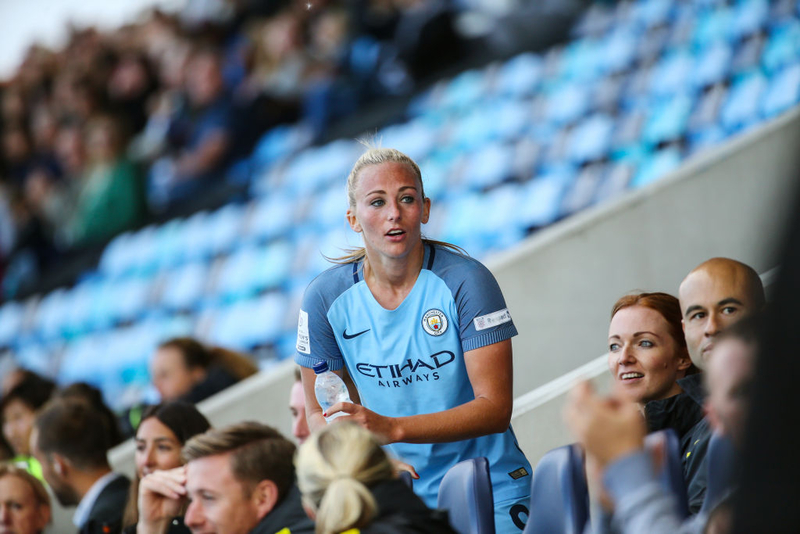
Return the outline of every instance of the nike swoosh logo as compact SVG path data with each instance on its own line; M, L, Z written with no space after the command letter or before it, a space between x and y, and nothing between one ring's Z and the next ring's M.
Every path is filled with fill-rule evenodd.
M344 339L352 339L357 337L371 330L372 329L367 329L363 331L350 335L346 332L346 328L343 334Z

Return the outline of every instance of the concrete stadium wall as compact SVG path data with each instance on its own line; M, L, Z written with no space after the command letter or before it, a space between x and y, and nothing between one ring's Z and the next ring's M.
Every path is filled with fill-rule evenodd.
M489 263L502 288L520 334L514 339L515 393L517 400L513 423L523 449L534 464L548 449L569 441L560 416L564 390L551 386L537 390L551 381L584 372L602 386L608 382L596 355L604 353L610 307L619 296L635 289L676 292L679 282L692 267L711 256L728 256L744 261L763 273L774 266L772 251L782 228L800 168L800 109L795 111L691 161L670 176L607 205L577 215L531 237L512 252ZM198 405L216 427L249 418L265 422L290 435L288 395L293 379L293 363L289 362L253 377ZM110 452L113 467L132 474L134 444L128 441ZM535 409L526 409L525 393L534 394Z

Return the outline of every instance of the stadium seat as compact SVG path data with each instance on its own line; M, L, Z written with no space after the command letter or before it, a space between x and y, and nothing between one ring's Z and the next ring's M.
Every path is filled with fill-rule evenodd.
M736 452L732 443L729 438L714 433L711 437L706 455L706 460L708 472L707 479L707 489L702 507L703 511L709 512L723 499L727 496L731 489L735 479L735 472Z
M724 104L721 113L721 123L729 131L734 132L745 128L755 123L759 116L759 110L762 94L766 88L767 82L764 76L759 73L755 73L744 77L733 86L727 100Z
M204 296L209 280L209 262L191 262L165 273L161 284L162 288L160 299L162 306L168 310L182 311L194 308Z
M732 46L722 40L713 44L700 55L695 66L692 79L692 82L695 87L700 88L723 82L727 76L733 56Z
M649 434L645 439L645 448L650 451L660 450L661 458L656 462L657 468L657 478L663 489L674 496L678 512L681 518L689 516L688 501L682 468L680 441L673 430L668 429Z
M9 346L16 338L22 330L24 315L24 308L22 304L15 302L8 302L0 307L0 347Z
M578 446L573 444L554 449L545 454L536 466L532 478L530 512L523 534L579 534L583 532L589 516L589 498L584 465L583 453Z
M611 118L603 114L595 114L578 123L570 138L567 152L570 158L577 164L602 159L606 156L610 148L610 143L613 131L614 122Z
M544 175L535 177L522 187L520 209L518 214L520 223L525 226L537 228L545 226L555 221L560 215L559 207L565 188L574 180L574 170L565 167L559 170L552 171Z
M642 163L636 175L631 182L632 188L639 188L657 180L674 169L678 168L682 159L680 149L676 147L670 147L659 151L648 156Z
M495 81L494 88L496 94L518 97L522 97L531 95L538 89L542 71L542 62L540 57L532 53L523 53L505 62L500 68Z
M447 471L440 484L438 497L437 508L449 511L450 524L458 534L494 534L495 530L494 519L494 503L488 462L484 456L459 462Z
M790 108L800 102L800 61L794 65L788 67L781 72L773 76L763 98L762 105L762 112L765 117L770 118L775 116Z

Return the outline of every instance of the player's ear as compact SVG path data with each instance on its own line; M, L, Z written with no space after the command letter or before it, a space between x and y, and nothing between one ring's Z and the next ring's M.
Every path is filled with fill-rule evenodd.
M352 230L357 233L361 233L362 229L356 217L355 213L355 209L351 207L347 209L346 215L346 219Z

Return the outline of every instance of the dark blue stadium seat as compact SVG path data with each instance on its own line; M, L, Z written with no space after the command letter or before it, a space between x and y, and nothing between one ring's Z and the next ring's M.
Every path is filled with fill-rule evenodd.
M577 445L568 445L551 450L545 454L537 465L532 477L530 512L523 534L578 534L583 532L589 516L589 500L584 465L583 453Z
M735 477L736 452L732 443L727 437L714 433L711 438L707 453L707 489L702 508L703 511L710 511L727 495L731 488Z
M661 458L656 460L657 478L663 488L675 497L678 512L682 518L689 516L688 501L682 467L680 441L673 430L669 429L650 434L645 438L645 448L652 451L656 448L658 444L663 444Z
M488 463L485 457L479 457L460 462L448 470L441 482L439 490L437 508L448 510L451 525L458 534L494 534L495 530L494 521L494 503Z

